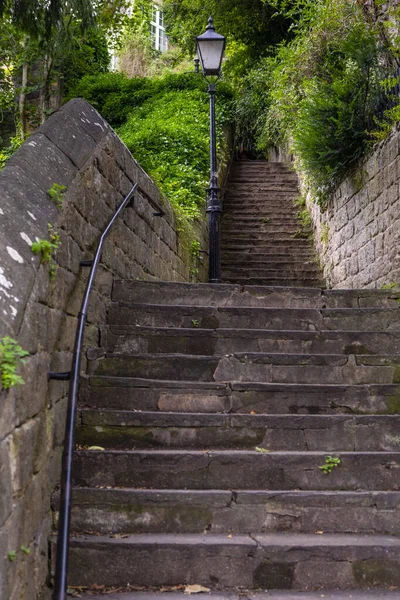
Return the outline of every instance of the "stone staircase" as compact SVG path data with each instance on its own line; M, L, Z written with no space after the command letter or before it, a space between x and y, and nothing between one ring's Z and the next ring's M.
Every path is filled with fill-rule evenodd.
M251 161L236 163L230 182L223 225L223 274L226 285L115 281L107 321L101 335L102 352L90 352L89 375L82 383L74 471L75 479L69 581L71 587L87 589L87 600L106 597L112 600L143 600L165 594L169 600L181 600L186 585L209 588L208 600L317 600L400 599L400 311L395 291L324 290L309 239L292 237L299 227L292 199L297 193L297 178L283 165Z
M302 231L300 222L296 218L299 211L293 201L299 197L298 180L296 173L283 163L244 160L234 163L224 201L224 211L222 223L222 276L223 282L260 285L324 287L322 277L312 242Z
M400 313L396 296L392 291L351 291L252 286L116 281L101 343L107 354L90 362L90 376L83 382L74 470L75 479L69 584L112 594L106 598L143 598L139 590L175 591L185 585L200 585L213 590L216 600L224 593L252 598L257 591L268 590L266 597L292 599L399 598L400 576L400 372ZM342 461L326 475L321 469L330 454ZM331 595L327 590L353 590Z

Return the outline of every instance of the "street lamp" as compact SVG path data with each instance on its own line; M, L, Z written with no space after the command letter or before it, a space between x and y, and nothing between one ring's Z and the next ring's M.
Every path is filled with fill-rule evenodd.
M205 33L197 37L197 52L201 65L203 75L208 82L208 90L210 97L210 185L208 190L209 196L209 200L207 209L209 224L209 279L210 283L221 283L221 278L220 225L222 209L218 196L217 165L216 132L215 102L216 90L216 81L209 81L207 77L215 77L219 78L221 74L221 67L226 44L226 38L216 33L212 17L209 17L208 24Z

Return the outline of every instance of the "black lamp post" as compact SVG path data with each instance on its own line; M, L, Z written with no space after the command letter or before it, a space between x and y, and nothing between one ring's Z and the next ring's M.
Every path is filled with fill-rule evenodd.
M197 37L197 50L202 69L203 76L208 80L208 90L210 97L210 185L208 190L209 196L208 208L207 209L209 224L209 279L210 283L221 283L220 223L222 210L218 195L217 166L216 131L215 104L216 88L216 80L210 82L206 77L214 77L219 78L221 74L221 67L226 44L226 38L216 33L212 17L209 17L208 24L205 33Z

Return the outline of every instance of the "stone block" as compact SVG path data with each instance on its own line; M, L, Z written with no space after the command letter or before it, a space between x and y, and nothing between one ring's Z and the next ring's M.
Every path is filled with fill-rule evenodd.
M29 178L33 182L44 192L47 193L53 184L64 185L67 189L77 173L77 168L66 155L62 152L44 135L40 131L32 135L26 143L22 145L9 161L8 165L20 167Z
M46 416L43 410L38 416L28 421L16 429L12 435L10 442L10 452L12 475L12 488L14 494L19 494L25 491L31 480L33 475L37 473L42 468L45 463L48 445L46 430Z
M83 106L82 101L78 100L80 106L74 101L56 112L41 126L39 132L43 134L67 157L78 169L82 168L92 155L97 143L88 130L89 125L91 125L89 115L86 121L81 112ZM104 131L104 126L99 122L98 127ZM89 106L85 101L85 110ZM92 127L96 127L95 122Z

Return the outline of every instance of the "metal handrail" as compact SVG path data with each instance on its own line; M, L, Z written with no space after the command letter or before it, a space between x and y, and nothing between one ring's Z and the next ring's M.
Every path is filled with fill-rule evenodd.
M91 264L91 268L81 308L78 317L78 322L73 355L70 376L70 380L62 466L57 547L53 600L66 600L67 594L67 582L69 550L71 505L72 489L72 466L74 447L74 437L78 397L79 387L80 369L84 330L86 322L89 299L97 269L101 259L104 242L113 224L133 197L139 185L135 184L120 205L100 238L93 262Z

